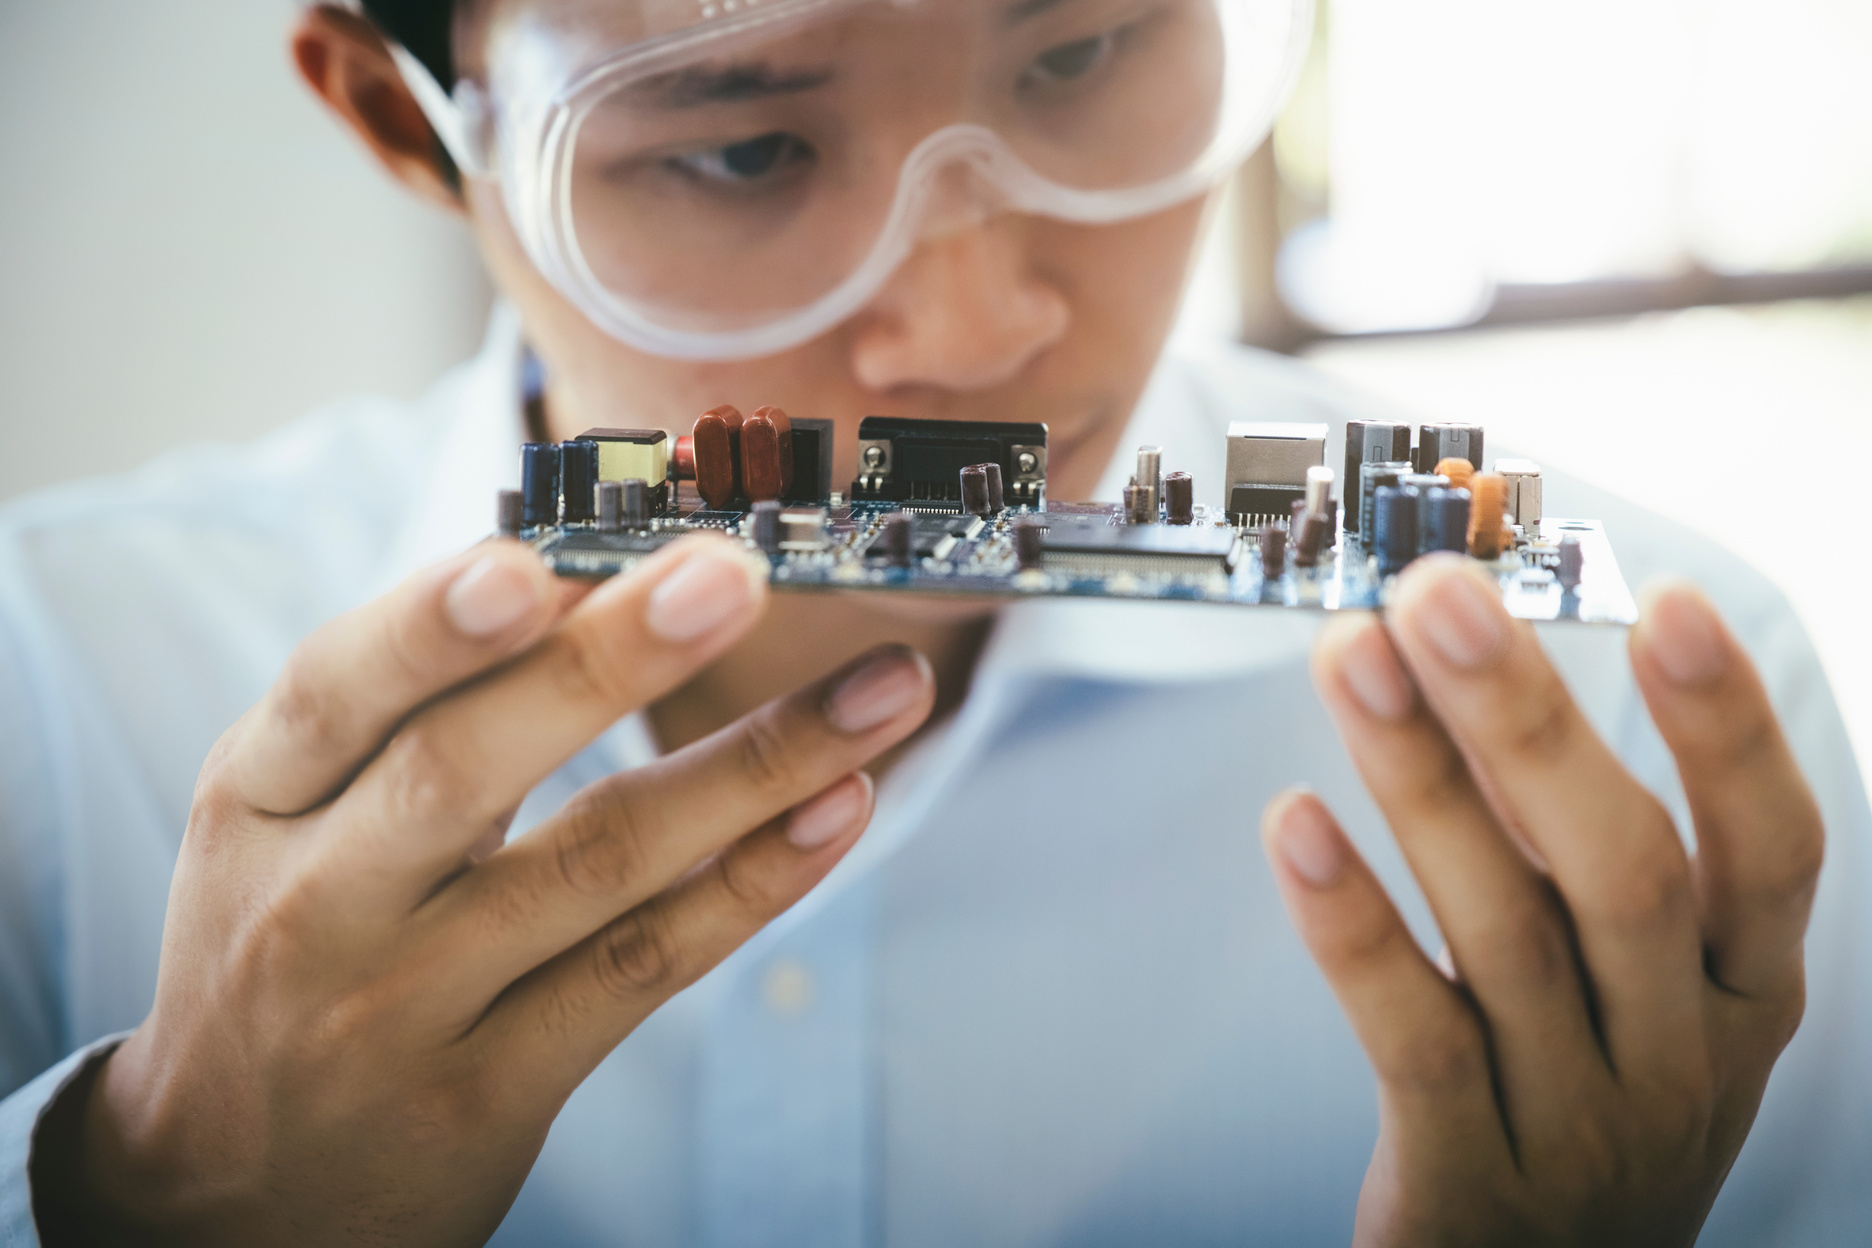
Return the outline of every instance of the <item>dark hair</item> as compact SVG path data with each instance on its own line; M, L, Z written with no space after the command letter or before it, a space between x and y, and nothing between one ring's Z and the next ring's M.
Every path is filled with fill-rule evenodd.
M380 29L399 43L429 70L446 91L454 85L451 31L454 0L362 0L362 9Z

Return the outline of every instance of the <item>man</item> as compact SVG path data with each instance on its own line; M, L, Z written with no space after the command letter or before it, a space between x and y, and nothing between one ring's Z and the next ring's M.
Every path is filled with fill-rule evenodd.
M1729 559L1581 485L1553 483L1558 508L1607 517L1629 575L1669 569L1700 579L1737 633L1686 585L1655 596L1625 658L1615 633L1551 634L1574 692L1458 561L1426 561L1403 579L1392 611L1325 629L1304 672L1309 620L1164 608L975 610L771 596L730 542L691 540L594 591L556 583L515 543L477 543L522 436L566 438L593 424L682 426L723 400L837 419L843 476L865 412L1048 421L1054 497L1102 494L1118 448L1148 439L1214 482L1222 427L1235 412L1365 414L1303 371L1250 353L1158 362L1208 187L1261 134L1291 65L1301 8L1249 0L816 6L480 0L306 12L293 44L305 78L407 186L467 215L506 299L483 353L418 405L354 404L239 454L195 457L17 505L0 548L0 849L5 855L0 1211L12 1243L1329 1243L1372 1242L1689 1242L1706 1219L1717 1242L1832 1242L1872 1228L1860 1177L1868 1152L1864 795L1815 661L1781 602ZM1385 893L1448 943L1447 974L1422 953ZM544 364L543 400L522 417L522 342ZM1265 803L1266 863L1246 830Z

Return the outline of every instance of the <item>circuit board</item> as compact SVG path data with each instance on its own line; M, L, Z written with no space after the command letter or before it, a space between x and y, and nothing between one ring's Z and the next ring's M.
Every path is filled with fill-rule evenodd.
M502 530L529 542L556 574L588 580L618 575L684 534L714 530L740 539L767 556L776 590L901 593L1004 599L1047 597L1146 600L1334 611L1382 608L1403 565L1432 549L1460 549L1498 581L1507 610L1519 619L1625 625L1636 622L1637 608L1600 521L1540 516L1538 469L1524 461L1500 461L1491 475L1443 455L1455 427L1426 426L1421 437L1436 465L1399 459L1398 425L1348 428L1347 481L1357 469L1361 486L1341 501L1332 497L1323 426L1236 426L1229 452L1248 477L1225 482L1222 504L1195 504L1187 474L1159 475L1159 448L1144 448L1124 503L1062 503L1044 498L1044 426L973 427L900 420L860 429L862 474L849 493L828 489L830 428L806 440L790 467L801 480L781 485L786 472L754 461L773 432L747 422L758 436L676 445L674 458L628 459L664 436L656 431L595 431L587 438L611 438L609 476L593 451L541 444L523 464L523 481L537 486L531 501L518 492L502 500ZM752 502L739 494L764 471L773 479L769 492L795 495ZM554 493L577 503L546 507L543 460L552 451ZM934 450L915 441L925 434L948 440ZM1481 433L1473 431L1474 459L1480 460Z

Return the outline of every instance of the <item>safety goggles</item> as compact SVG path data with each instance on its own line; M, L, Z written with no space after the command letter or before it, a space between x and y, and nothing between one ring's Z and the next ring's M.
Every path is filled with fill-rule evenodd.
M414 57L396 48L399 68L464 177L497 182L514 232L539 273L599 327L628 346L667 357L720 360L771 355L812 339L864 307L917 245L1010 211L1093 225L1152 214L1210 191L1263 138L1295 75L1310 32L1312 0L543 0L487 0L486 71L445 92Z

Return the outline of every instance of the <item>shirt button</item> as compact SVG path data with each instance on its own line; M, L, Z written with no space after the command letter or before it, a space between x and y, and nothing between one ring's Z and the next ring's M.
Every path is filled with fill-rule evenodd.
M763 999L770 1010L782 1017L799 1016L811 1006L815 990L815 982L810 970L797 959L779 959L769 966L762 980L761 990Z

